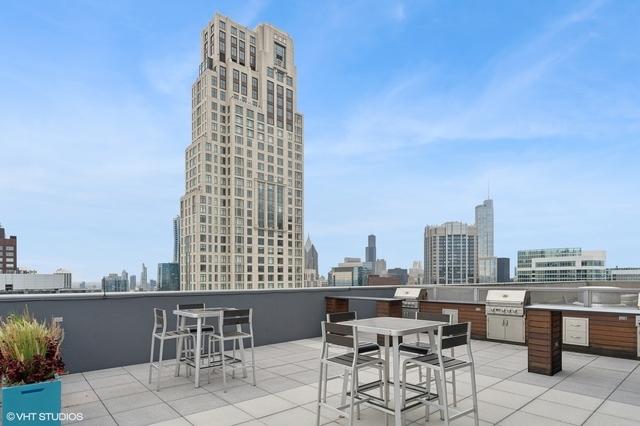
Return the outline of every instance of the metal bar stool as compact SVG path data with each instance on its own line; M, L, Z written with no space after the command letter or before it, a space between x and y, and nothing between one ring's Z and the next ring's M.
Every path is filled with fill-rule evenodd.
M342 324L322 322L322 349L320 363L320 377L318 385L317 412L316 424L320 426L321 409L322 407L331 409L349 418L349 426L353 425L355 407L370 400L370 397L360 399L358 395L359 388L358 383L358 371L364 368L376 368L382 371L382 377L385 369L384 359L358 353L358 334L356 328ZM342 404L337 407L327 404L327 381L343 377L343 376L328 377L328 368L330 364L347 367L352 378L350 386L350 400L348 404ZM329 345L333 345L345 348L349 351L336 356L329 356ZM380 390L382 396L384 384L380 381ZM347 414L346 410L347 406L349 410Z
M221 368L223 379L224 390L226 393L226 369L232 367L232 377L235 377L235 370L240 363L243 370L243 377L247 378L247 367L252 367L252 385L256 386L255 366L254 343L252 315L252 309L230 309L225 311L218 317L219 321L217 330L211 335L209 353L214 355L210 361L210 365ZM251 362L248 366L245 360L245 353L244 340L249 339L251 343ZM225 354L225 341L233 341L232 357ZM215 362L215 345L216 341L219 345L220 351L220 361ZM240 359L236 359L236 347L237 345L240 353ZM211 372L210 368L209 377Z
M177 317L177 330L186 331L191 334L185 338L181 338L178 343L178 347L181 348L180 355L177 360L176 370L175 374L177 377L180 373L180 367L182 363L186 363L187 376L190 375L190 366L189 361L192 365L195 361L194 346L195 348L195 338L197 331L197 325L193 323L188 323L189 319L179 315ZM193 303L189 304L176 304L176 310L195 309L205 309L206 307L204 303ZM209 337L210 338L214 331L213 325L208 325L205 323L206 319L204 319L201 328L203 338ZM205 343L203 344L201 350L201 354L204 354Z
M152 379L152 374L154 367L158 372L156 387L156 391L160 391L160 384L162 369L164 344L165 340L182 338L190 334L184 330L167 331L167 319L165 310L154 308L154 326L152 334L149 373L149 382L151 385ZM156 339L160 340L159 355L158 363L154 363L155 341Z
M438 397L438 401L427 397L422 402L427 406L426 417L428 422L431 412L429 407L434 406L440 410L444 418L445 425L449 425L450 421L470 413L474 413L474 422L476 426L479 424L474 362L471 351L470 340L470 322L438 327L437 342L437 352L412 358L406 359L403 364L403 377L406 377L406 370L413 364L426 367L428 372L432 370L434 371ZM461 411L457 409L450 409L456 413L451 417L448 399L446 374L465 367L470 367L473 407L467 410ZM458 359L443 355L444 350L466 345L468 360ZM431 380L429 378L426 382L426 392L429 396ZM403 394L403 406L405 402Z
M349 312L331 313L326 315L328 323L338 323L357 319L357 313L354 311L347 311ZM366 342L358 342L358 354L364 354L372 352L377 352L377 357L381 357L381 351L380 347L377 343L364 341ZM344 370L342 393L341 400L341 405L345 405L348 389L348 382L350 375L350 371L346 366ZM325 364L325 375L327 375L328 364ZM381 371L380 374L379 380L383 381L382 373ZM360 409L358 404L358 420L360 416L359 410Z
M426 333L419 333L416 335L417 341L413 343L405 343L400 345L400 351L412 354L412 356L419 355L426 355L431 353L431 342L425 342L420 340L422 334L428 336ZM423 320L443 322L452 324L453 316L448 314L435 314L423 312L416 312L416 320ZM453 371L449 382L452 386L453 402L453 407L457 406L457 395L455 371ZM409 368L418 367L419 382L418 386L424 385L422 370L422 367L418 365L413 365ZM427 369L426 380L432 381L430 371ZM455 357L455 352L454 348L450 348L450 357ZM406 392L406 385L403 389L403 396ZM406 378L403 378L403 383L406 383ZM413 387L413 385L409 385L408 387Z

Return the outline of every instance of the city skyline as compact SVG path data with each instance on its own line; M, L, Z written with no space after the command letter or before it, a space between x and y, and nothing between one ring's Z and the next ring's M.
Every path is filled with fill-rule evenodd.
M389 1L372 8L358 2L348 5L329 2L311 10L295 3L255 2L250 6L221 2L217 10L249 28L265 21L289 33L295 41L300 97L298 109L305 113L305 233L313 234L323 272L351 253L361 253L363 238L372 233L378 237L378 253L392 265L408 266L421 257L423 226L453 220L473 223L472 207L483 197L488 179L496 202L494 253L515 260L518 250L549 247L580 247L607 250L608 266L637 266L637 231L613 233L634 223L639 201L632 196L640 176L631 159L640 154L638 119L639 59L624 53L639 31L629 18L638 14L637 3L580 2L575 4L503 5L500 17L487 12L491 7L466 3L446 8L439 4L420 5ZM189 7L161 4L150 19L145 3L38 7L15 2L4 6L0 34L7 42L1 53L14 59L0 67L2 153L14 161L4 163L0 186L5 204L22 208L0 209L2 225L20 240L19 266L50 273L61 267L73 272L74 281L94 282L112 270L138 271L142 261L152 266L172 260L172 222L184 184L184 148L190 140L190 95L199 60L198 36L216 11L205 1ZM385 50L399 53L393 61L370 62ZM35 98L46 115L30 119ZM23 76L47 73L47 81ZM39 61L30 60L32 51L39 51Z

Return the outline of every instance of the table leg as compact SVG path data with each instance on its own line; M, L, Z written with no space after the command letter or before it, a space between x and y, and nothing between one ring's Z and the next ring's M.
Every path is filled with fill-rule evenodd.
M384 338L384 400L387 407L389 406L389 337L385 333Z
M178 337L176 344L176 356L175 377L178 377L180 373L181 359L182 352L184 343L184 337ZM185 318L181 317L180 321L180 325L179 329L182 330L185 328Z
M428 329L429 341L430 339L430 345L432 353L437 353L438 349L436 340L435 329ZM443 404L442 399L441 390L442 388L439 383L438 378L438 373L435 373L437 393L438 393L438 402L441 406ZM444 414L443 410L440 410L440 416L441 420L444 420ZM445 378L440 378L440 380L446 380L446 376Z
M393 336L393 366L394 388L394 402L395 422L395 426L402 426L401 390L400 371L399 336Z
M199 387L200 368L201 358L202 333L202 320L199 316L197 319L197 326L196 341L194 359L195 357L195 388Z

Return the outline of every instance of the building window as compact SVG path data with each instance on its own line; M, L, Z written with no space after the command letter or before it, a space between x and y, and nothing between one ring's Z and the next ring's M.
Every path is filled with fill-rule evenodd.
M247 75L246 73L242 73L241 76L241 95L246 96L247 96Z
M231 39L231 60L235 62L237 62L237 54L238 46L237 48L238 41L236 37L232 36Z
M237 93L239 93L240 89L240 74L238 70L234 69L233 70L233 91Z
M274 83L271 81L267 81L267 123L273 126L274 122Z
M226 62L226 34L225 32L220 30L219 33L219 60L222 62Z
M286 47L278 43L274 43L275 57L275 64L281 67L286 67Z
M258 100L258 79L254 77L252 77L252 99L257 100Z

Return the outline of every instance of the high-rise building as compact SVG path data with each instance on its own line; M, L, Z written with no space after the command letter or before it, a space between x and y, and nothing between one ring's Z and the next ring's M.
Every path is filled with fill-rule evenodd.
M510 258L504 257L497 257L497 282L511 282L510 271Z
M18 273L17 258L17 236L6 236L4 228L0 225L0 273L3 274Z
M372 272L376 274L381 273L376 268L376 259L377 261L376 252L376 236L372 234L368 236L368 244L365 250L365 261Z
M328 286L360 286L367 285L367 279L368 275L371 271L364 267L364 264L360 258L345 257L343 262L338 264L338 266L332 268L328 275Z
M102 287L103 291L108 292L124 292L128 291L128 282L124 276L114 273L112 273L102 278Z
M180 255L180 216L178 215L173 218L173 263L179 263Z
M131 291L135 291L136 289L136 275L130 275L129 280L129 290Z
M422 261L413 261L412 266L409 270L409 276L407 284L411 285L419 285L424 284L424 269Z
M179 281L180 275L179 264L174 262L170 263L158 263L158 286L157 291L175 291L180 290L180 285Z
M57 275L61 275L63 278L63 288L66 289L71 289L72 287L72 274L71 272L61 268L56 270L54 274Z
M447 222L438 226L426 226L424 236L424 246L425 284L462 284L475 283L477 279L477 227L460 222Z
M149 288L147 280L147 269L146 265L142 262L142 267L140 285L141 290L145 291L149 290Z
M405 286L408 282L409 277L407 269L398 267L396 268L391 268L387 270L386 275L396 277L400 280L400 284Z
M487 199L482 204L475 207L475 225L477 229L478 251L478 270L477 277L479 283L493 283L497 282L497 259L494 255L494 217L493 200Z
M375 273L379 275L383 275L387 271L387 267L386 260L384 259L377 259L375 263L375 268L374 266Z
M522 250L518 251L517 268L517 282L550 282L606 280L606 251L584 251L580 248L553 248L548 249Z
M305 287L316 287L321 286L318 263L318 253L314 245L311 241L309 235L304 247L304 263L305 265L303 281Z
M153 279L150 279L149 282L149 290L154 291L158 290L157 289L157 281Z
M247 28L217 13L201 32L199 74L192 87L192 140L185 152L185 193L181 200L180 262L181 286L184 290L272 288L303 287L303 254L304 170L303 117L297 110L297 83L293 39L284 32L268 24L260 24L254 29Z
M312 269L317 272L319 270L318 265L318 253L313 243L311 242L310 237L308 237L304 247L305 269Z

